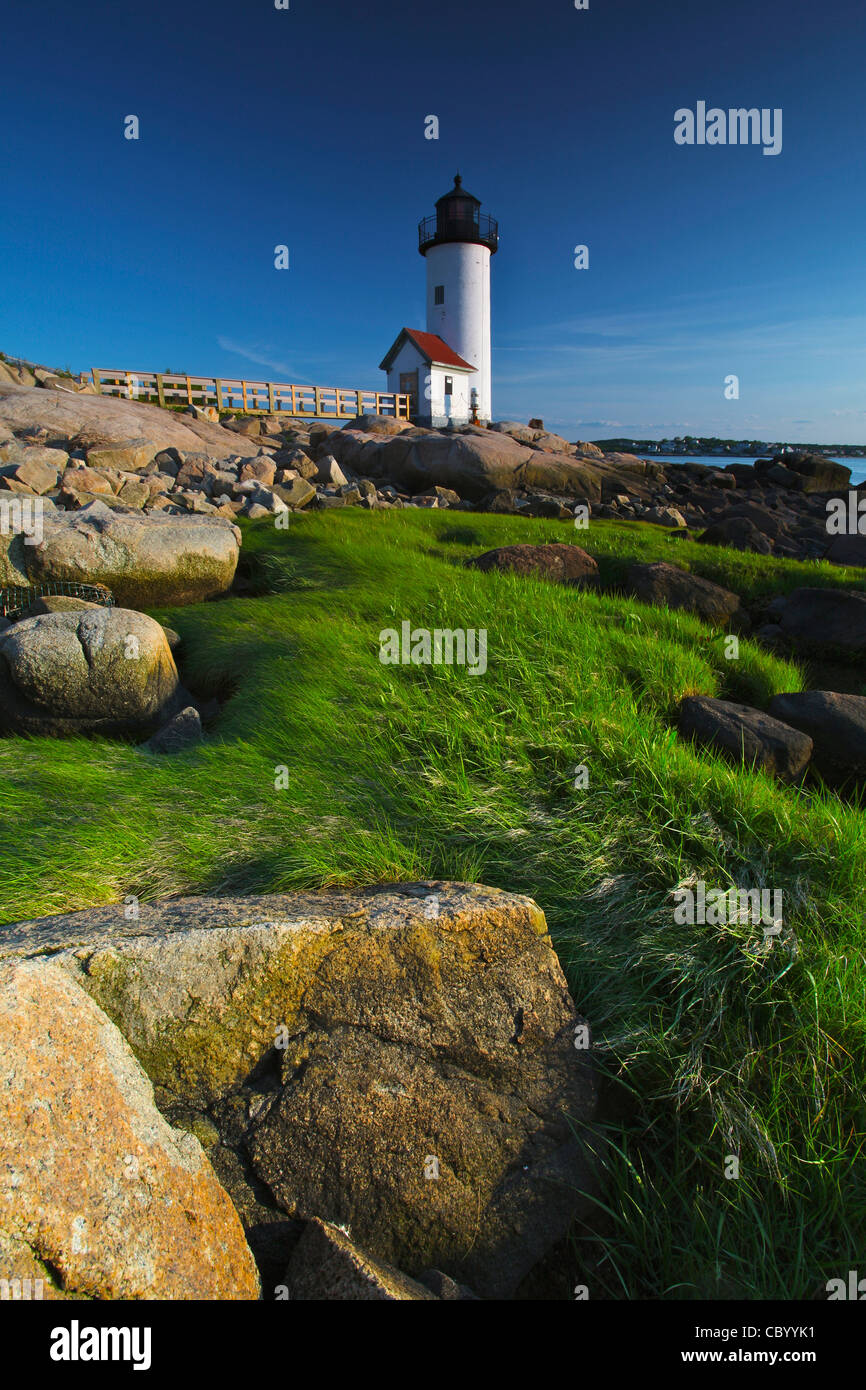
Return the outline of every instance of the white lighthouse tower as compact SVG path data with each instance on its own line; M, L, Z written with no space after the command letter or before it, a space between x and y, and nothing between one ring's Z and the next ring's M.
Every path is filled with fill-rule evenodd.
M435 426L491 421L491 362L490 261L498 246L498 225L494 219L480 212L481 201L463 189L460 174L455 175L454 188L437 200L435 214L419 222L419 252L425 257L427 277L426 333L404 328L381 365L388 373L388 390L408 392L414 397L412 413L418 420Z

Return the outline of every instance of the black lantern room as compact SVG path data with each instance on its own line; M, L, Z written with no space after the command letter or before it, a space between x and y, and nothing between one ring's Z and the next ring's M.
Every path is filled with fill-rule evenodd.
M419 224L419 251L423 255L434 245L457 242L476 243L487 247L494 254L498 247L498 222L488 215L480 213L480 200L463 189L460 173L455 176L454 187L436 201L436 214L421 220Z

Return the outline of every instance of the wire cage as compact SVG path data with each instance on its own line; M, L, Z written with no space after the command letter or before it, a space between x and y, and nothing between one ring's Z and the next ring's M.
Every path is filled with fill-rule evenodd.
M72 581L48 581L37 585L0 587L0 616L14 621L35 599L51 596L67 596L103 606L110 607L114 605L114 599L110 590L104 585L93 583L83 583Z

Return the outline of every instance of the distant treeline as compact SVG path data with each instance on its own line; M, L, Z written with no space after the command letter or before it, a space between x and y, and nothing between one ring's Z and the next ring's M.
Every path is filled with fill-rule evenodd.
M712 454L740 456L769 456L787 447L803 452L816 452L841 457L866 457L866 445L811 443L797 443L723 439L716 437L683 436L662 441L654 440L639 440L623 437L591 441L605 452L641 452L678 453L700 455Z

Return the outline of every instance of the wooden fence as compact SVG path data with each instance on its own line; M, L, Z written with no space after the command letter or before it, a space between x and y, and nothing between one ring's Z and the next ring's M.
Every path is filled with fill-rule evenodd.
M155 403L164 407L178 405L194 405L241 413L284 413L288 415L327 418L347 418L366 413L389 415L406 420L410 418L410 395L353 388L346 389L222 378L197 377L179 374L120 371L105 369L91 369L96 393Z

